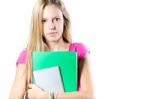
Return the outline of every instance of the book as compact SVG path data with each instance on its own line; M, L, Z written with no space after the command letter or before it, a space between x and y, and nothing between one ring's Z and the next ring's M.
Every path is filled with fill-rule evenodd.
M64 92L72 92L77 91L77 57L76 52L66 51L50 51L44 52L44 51L42 52L36 51L32 53L32 70L33 72L39 70L45 69L57 66L59 66L61 77L63 84ZM33 83L37 83L35 81L34 75L33 78ZM49 78L48 74L47 77L48 78Z
M64 92L63 85L61 77L60 71L58 66L53 67L47 68L45 69L37 70L33 72L34 80L37 86L46 91L55 92Z

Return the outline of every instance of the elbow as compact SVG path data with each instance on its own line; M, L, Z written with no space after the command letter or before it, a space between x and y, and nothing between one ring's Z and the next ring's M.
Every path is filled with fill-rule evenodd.
M9 99L23 99L23 97L21 96L9 96Z
M10 94L9 99L23 99L23 96L18 94Z
M87 96L87 99L95 99L93 95L91 94Z
M92 92L88 92L88 94L86 91L85 95L85 99L95 99L95 98Z

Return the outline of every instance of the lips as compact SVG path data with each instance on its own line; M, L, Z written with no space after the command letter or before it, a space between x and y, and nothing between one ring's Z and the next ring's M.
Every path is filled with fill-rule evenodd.
M50 32L47 34L53 34L51 35L58 33L56 32Z
M50 33L46 33L51 36L54 36L58 33L56 32L48 32Z

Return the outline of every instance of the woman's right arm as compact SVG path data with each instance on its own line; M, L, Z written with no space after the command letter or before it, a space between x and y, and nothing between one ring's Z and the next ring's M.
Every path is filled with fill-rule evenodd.
M13 83L13 84L9 97L9 99L23 99L26 89L26 68L25 64L18 64L16 72L15 79Z

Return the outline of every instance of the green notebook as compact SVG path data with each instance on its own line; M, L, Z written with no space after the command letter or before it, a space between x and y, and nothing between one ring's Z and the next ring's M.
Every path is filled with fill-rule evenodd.
M36 51L32 53L32 70L35 71L48 68L52 67L59 66L62 79L64 88L65 93L66 92L70 92L77 91L77 57L76 52L66 51L62 51L46 52L47 51L40 52ZM34 79L34 75L33 78L33 83L35 83Z

